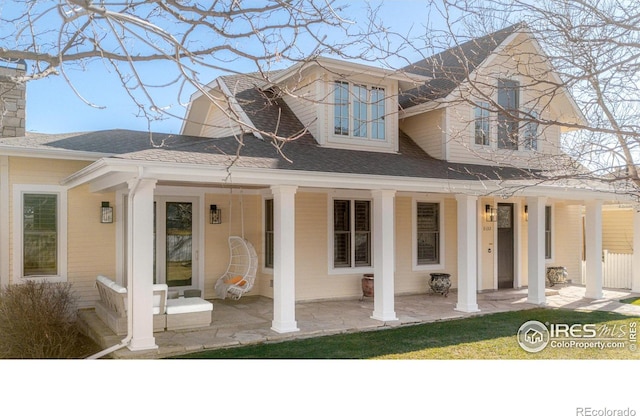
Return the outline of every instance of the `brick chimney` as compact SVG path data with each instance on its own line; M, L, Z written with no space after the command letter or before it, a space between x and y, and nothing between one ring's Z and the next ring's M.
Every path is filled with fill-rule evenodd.
M0 137L18 137L25 136L26 116L26 83L18 83L3 79L7 76L12 77L23 75L26 70L26 64L24 60L14 61L0 60Z

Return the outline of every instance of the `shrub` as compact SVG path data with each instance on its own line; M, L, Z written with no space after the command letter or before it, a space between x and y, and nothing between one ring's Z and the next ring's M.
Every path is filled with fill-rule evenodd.
M24 284L10 285L0 291L0 358L71 358L76 357L81 338L76 325L77 310L75 296L69 283L48 283L30 281Z

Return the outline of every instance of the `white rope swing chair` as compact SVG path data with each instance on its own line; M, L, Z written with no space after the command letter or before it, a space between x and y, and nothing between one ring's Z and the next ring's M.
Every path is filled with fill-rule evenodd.
M215 291L218 298L223 299L228 298L236 300L253 288L257 272L258 260L257 254L252 244L244 238L244 211L241 194L240 202L241 208L241 216L242 236L229 236L228 242L230 253L230 258L226 272L216 281L215 287ZM229 204L229 234L231 234L232 192L231 190Z

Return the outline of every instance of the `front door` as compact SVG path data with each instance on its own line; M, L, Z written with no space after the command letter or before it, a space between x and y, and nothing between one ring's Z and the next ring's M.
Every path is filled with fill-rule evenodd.
M503 203L498 203L498 209L497 226L498 250L497 254L498 260L498 288L514 288L514 235L513 204Z
M155 272L156 282L165 283L170 287L185 289L197 287L197 252L196 248L197 244L195 221L197 212L196 198L180 197L156 197L156 207Z

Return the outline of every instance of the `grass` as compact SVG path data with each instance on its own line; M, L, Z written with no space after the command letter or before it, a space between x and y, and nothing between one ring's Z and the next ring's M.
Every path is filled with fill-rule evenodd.
M507 312L456 320L400 327L375 331L345 334L216 350L205 351L172 358L189 359L448 359L640 359L640 353L631 351L628 347L622 349L570 348L548 348L538 353L528 353L520 348L516 338L517 331L524 322L535 320L545 323L596 324L599 332L603 328L627 329L638 324L640 319L610 312L582 312L566 310L534 309L522 311Z
M620 302L635 305L640 306L640 297L633 297L631 298L621 299Z

